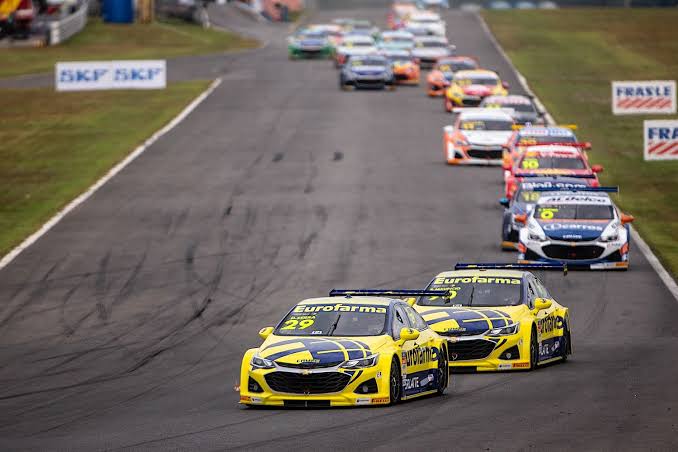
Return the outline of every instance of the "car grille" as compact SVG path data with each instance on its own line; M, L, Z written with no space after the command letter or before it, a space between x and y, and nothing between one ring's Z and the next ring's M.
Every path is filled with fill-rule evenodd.
M333 362L319 363L312 362L292 363L288 363L276 361L276 364L281 367L303 369L307 369L326 368L333 367L337 366L344 361Z
M448 357L450 362L468 360L485 359L494 349L496 344L494 342L482 339L473 340L454 342L448 342Z
M308 375L303 375L298 373L284 372L276 372L269 373L265 377L267 383L272 390L276 392L299 394L316 394L340 392L346 387L350 380L350 375L338 372L332 372L316 373Z
M502 158L502 149L494 150L486 150L474 149L470 149L466 152L471 158L484 159L491 159L496 160Z
M331 402L328 400L284 400L283 402L285 407L294 408L326 408L331 406Z
M478 106L480 103L482 99L480 98L463 98L462 100L462 104L465 106Z
M575 246L575 247L564 245L548 245L541 248L546 256L553 259L576 260L582 260L595 259L601 256L604 250L602 247L593 245Z
M395 78L398 80L408 80L409 76L406 74L402 74L396 73L398 74L394 74Z
M485 331L472 330L470 331L460 331L456 330L458 331L453 331L437 332L439 335L449 337L475 336L485 333Z

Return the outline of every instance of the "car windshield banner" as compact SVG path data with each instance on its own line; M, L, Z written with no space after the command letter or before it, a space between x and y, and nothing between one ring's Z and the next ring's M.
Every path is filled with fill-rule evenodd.
M617 115L632 114L672 114L676 113L676 81L612 81L612 106L613 114Z
M678 120L646 120L644 123L644 160L678 160Z
M166 87L166 60L130 60L126 61L98 61L76 62L60 62L55 65L55 86L57 91L107 90L116 89L162 89Z

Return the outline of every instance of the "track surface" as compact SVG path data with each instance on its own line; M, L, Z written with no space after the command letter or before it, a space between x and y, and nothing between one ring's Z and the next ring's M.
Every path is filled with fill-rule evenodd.
M447 121L440 101L427 99L421 87L388 92L339 92L335 71L328 62L287 62L280 29L278 39L225 72L225 82L194 113L0 273L0 450L99 450L103 449L188 450L328 448L345 449L587 450L678 449L678 362L678 305L638 252L628 273L546 274L545 280L558 299L571 308L575 355L570 362L529 373L456 375L447 396L376 409L298 411L243 409L233 389L244 349L258 344L257 330L278 320L291 304L304 297L321 295L334 286L422 287L432 275L460 260L512 260L515 256L498 252L500 172L497 168L450 168L442 163L441 128ZM449 35L461 53L477 54L484 65L498 69L515 88L517 83L472 16L448 12ZM331 12L366 17L384 24L384 8ZM313 20L329 19L331 13L320 11Z

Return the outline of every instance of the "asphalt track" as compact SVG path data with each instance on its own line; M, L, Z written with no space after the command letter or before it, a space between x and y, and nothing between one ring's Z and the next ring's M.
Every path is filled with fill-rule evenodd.
M240 408L234 388L244 350L259 343L257 329L273 323L298 299L324 294L332 287L419 287L458 261L509 261L516 256L499 252L500 207L496 204L501 189L499 168L449 168L442 161L441 128L447 121L440 101L428 99L421 88L402 88L395 92L339 92L336 73L329 62L287 62L280 28L274 30L272 43L223 70L224 82L192 115L0 272L0 450L220 450L239 448L267 450L311 449L602 450L669 450L678 448L678 362L678 305L640 254L634 254L630 272L545 274L545 281L559 300L571 308L574 346L572 361L529 373L455 375L447 395L386 408L295 411ZM472 16L448 12L449 35L461 53L477 54L484 66L496 68L515 88L518 84ZM384 24L385 9L318 11L314 21L336 14L368 17Z

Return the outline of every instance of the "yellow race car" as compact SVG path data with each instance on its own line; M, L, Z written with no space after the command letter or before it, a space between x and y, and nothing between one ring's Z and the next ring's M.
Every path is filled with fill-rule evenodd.
M414 309L403 301L369 294L381 295L383 291L335 291L329 297L308 299L297 304L276 327L263 328L258 334L265 340L259 347L247 350L242 361L240 380L240 404L297 407L320 407L394 404L401 400L433 394L443 394L448 384L447 341L434 332ZM444 292L406 291L413 296L429 294L433 296ZM394 296L402 295L391 291Z
M564 269L563 265L474 264L457 264L454 271L441 272L433 279L426 290L447 292L446 296L422 296L411 301L433 330L448 340L448 359L451 370L489 371L524 369L534 369L539 365L559 360L565 361L571 353L571 326L568 308L562 306L556 302L538 278L526 269Z
M448 87L445 91L444 100L444 108L449 113L453 112L455 107L476 107L481 103L483 99L491 95L502 96L508 95L509 84L501 80L496 72L483 69L477 69L473 70L462 70L455 73Z

